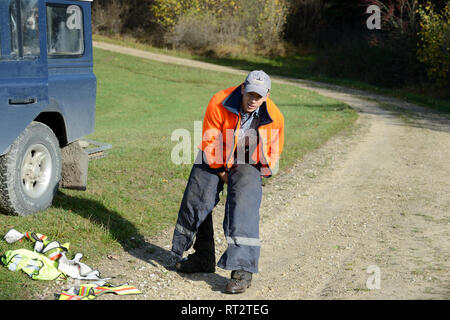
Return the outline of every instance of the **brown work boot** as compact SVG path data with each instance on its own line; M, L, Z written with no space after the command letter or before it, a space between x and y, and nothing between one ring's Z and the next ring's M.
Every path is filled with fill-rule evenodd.
M243 293L246 289L250 287L252 278L252 273L242 270L234 270L231 274L231 280L230 280L225 288L225 293L232 294Z

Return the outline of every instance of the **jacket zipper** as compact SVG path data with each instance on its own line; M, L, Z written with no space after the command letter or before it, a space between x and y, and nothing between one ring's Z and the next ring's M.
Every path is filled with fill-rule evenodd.
M264 145L263 147L264 142L263 140L263 143L261 145L261 152L264 159L267 164L267 166L269 169L271 173L272 175L273 173L269 163L266 158L265 156L264 149ZM260 141L264 139L261 139L261 136L259 132L259 128L258 126L258 130L259 140L260 138L259 142Z
M236 130L240 122L240 114L238 114L238 118L235 127L233 137L233 143L232 150L226 161L225 166L225 168L228 168L228 163L230 159L234 152L234 148L236 143Z

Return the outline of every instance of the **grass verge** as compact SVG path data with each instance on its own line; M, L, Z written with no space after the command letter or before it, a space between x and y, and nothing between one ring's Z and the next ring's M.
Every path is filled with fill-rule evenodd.
M192 59L245 70L249 70L262 69L271 75L276 75L309 80L333 84L351 88L365 90L371 92L394 97L402 99L408 102L445 113L450 115L450 100L438 97L441 95L435 89L431 89L429 85L423 84L402 88L389 88L377 86L353 79L334 77L318 73L313 70L314 63L317 57L310 49L308 53L294 54L283 57L242 56L232 57L211 57L196 55L190 53L186 51L179 51L157 48L141 43L130 37L123 36L110 37L95 35L94 39L98 41L102 41L149 51L157 53Z

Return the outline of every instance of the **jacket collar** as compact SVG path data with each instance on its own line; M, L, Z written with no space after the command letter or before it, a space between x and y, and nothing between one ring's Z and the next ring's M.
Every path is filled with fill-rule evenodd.
M229 111L239 116L240 108L242 99L241 86L239 86L231 92L222 102L223 107L225 107ZM260 126L268 124L274 121L271 118L267 109L267 104L265 101L259 108Z

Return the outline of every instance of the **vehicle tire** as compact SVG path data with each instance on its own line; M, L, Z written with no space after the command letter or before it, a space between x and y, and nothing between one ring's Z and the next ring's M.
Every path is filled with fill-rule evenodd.
M12 144L9 152L0 157L0 210L13 215L26 216L47 209L51 204L58 189L61 176L61 152L58 140L53 132L49 127L42 123L33 121Z

